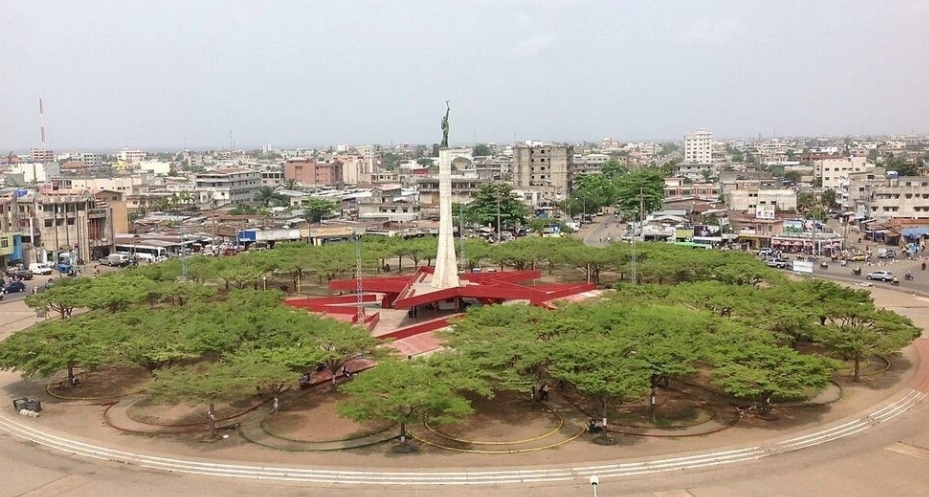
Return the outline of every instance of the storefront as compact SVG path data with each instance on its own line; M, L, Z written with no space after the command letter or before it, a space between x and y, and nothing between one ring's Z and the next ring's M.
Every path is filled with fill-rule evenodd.
M776 251L785 254L812 255L818 255L830 257L841 253L843 246L842 240L834 237L816 238L795 235L793 236L775 236L772 240L772 248Z

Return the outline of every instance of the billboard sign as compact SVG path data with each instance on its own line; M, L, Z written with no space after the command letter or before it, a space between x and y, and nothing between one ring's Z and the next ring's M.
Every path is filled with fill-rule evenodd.
M804 221L800 220L785 220L783 223L783 234L799 234L804 232Z
M813 262L809 261L794 261L792 266L794 273L809 274L813 274Z
M721 230L720 226L706 225L694 225L694 238L712 238L721 236Z
M756 219L766 219L768 220L775 219L775 205L756 205Z

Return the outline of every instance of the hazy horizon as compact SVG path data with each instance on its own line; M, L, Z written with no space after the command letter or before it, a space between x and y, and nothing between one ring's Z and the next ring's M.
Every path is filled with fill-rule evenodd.
M596 0L474 0L453 2L361 0L351 2L265 3L249 0L141 3L106 0L80 2L0 0L6 22L0 33L5 62L0 69L0 154L40 147L38 99L43 98L48 149L58 152L132 148L168 150L189 149L253 149L401 143L433 144L441 140L439 125L447 100L452 101L450 145L535 140L564 142L597 141L608 136L624 141L678 141L691 129L706 128L721 138L769 136L850 136L928 133L929 100L923 88L929 69L919 47L929 47L929 0L744 2L735 0L643 2Z

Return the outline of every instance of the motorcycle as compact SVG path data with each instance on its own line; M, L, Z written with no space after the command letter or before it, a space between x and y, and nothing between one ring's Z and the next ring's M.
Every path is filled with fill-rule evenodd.
M910 281L912 281L914 278L912 274L910 273L906 273L905 276L905 280Z
M852 270L852 274L858 276L859 276L863 273L862 272L861 268L855 268Z
M844 260L844 259L840 261L840 266L845 267L847 266L847 260Z
M898 280L895 276L892 281L892 285L894 286L898 286L900 285L899 278Z
M819 265L821 269L828 269L828 264L826 261L822 261Z

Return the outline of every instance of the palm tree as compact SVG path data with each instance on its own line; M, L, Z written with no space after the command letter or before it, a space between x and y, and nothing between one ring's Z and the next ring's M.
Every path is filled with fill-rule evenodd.
M260 203L266 207L271 207L272 204L286 203L286 199L272 187L268 186L263 186L255 193L254 198L255 201Z
M290 178L292 179L287 179L283 182L281 186L286 190L299 190L300 186L296 179Z

